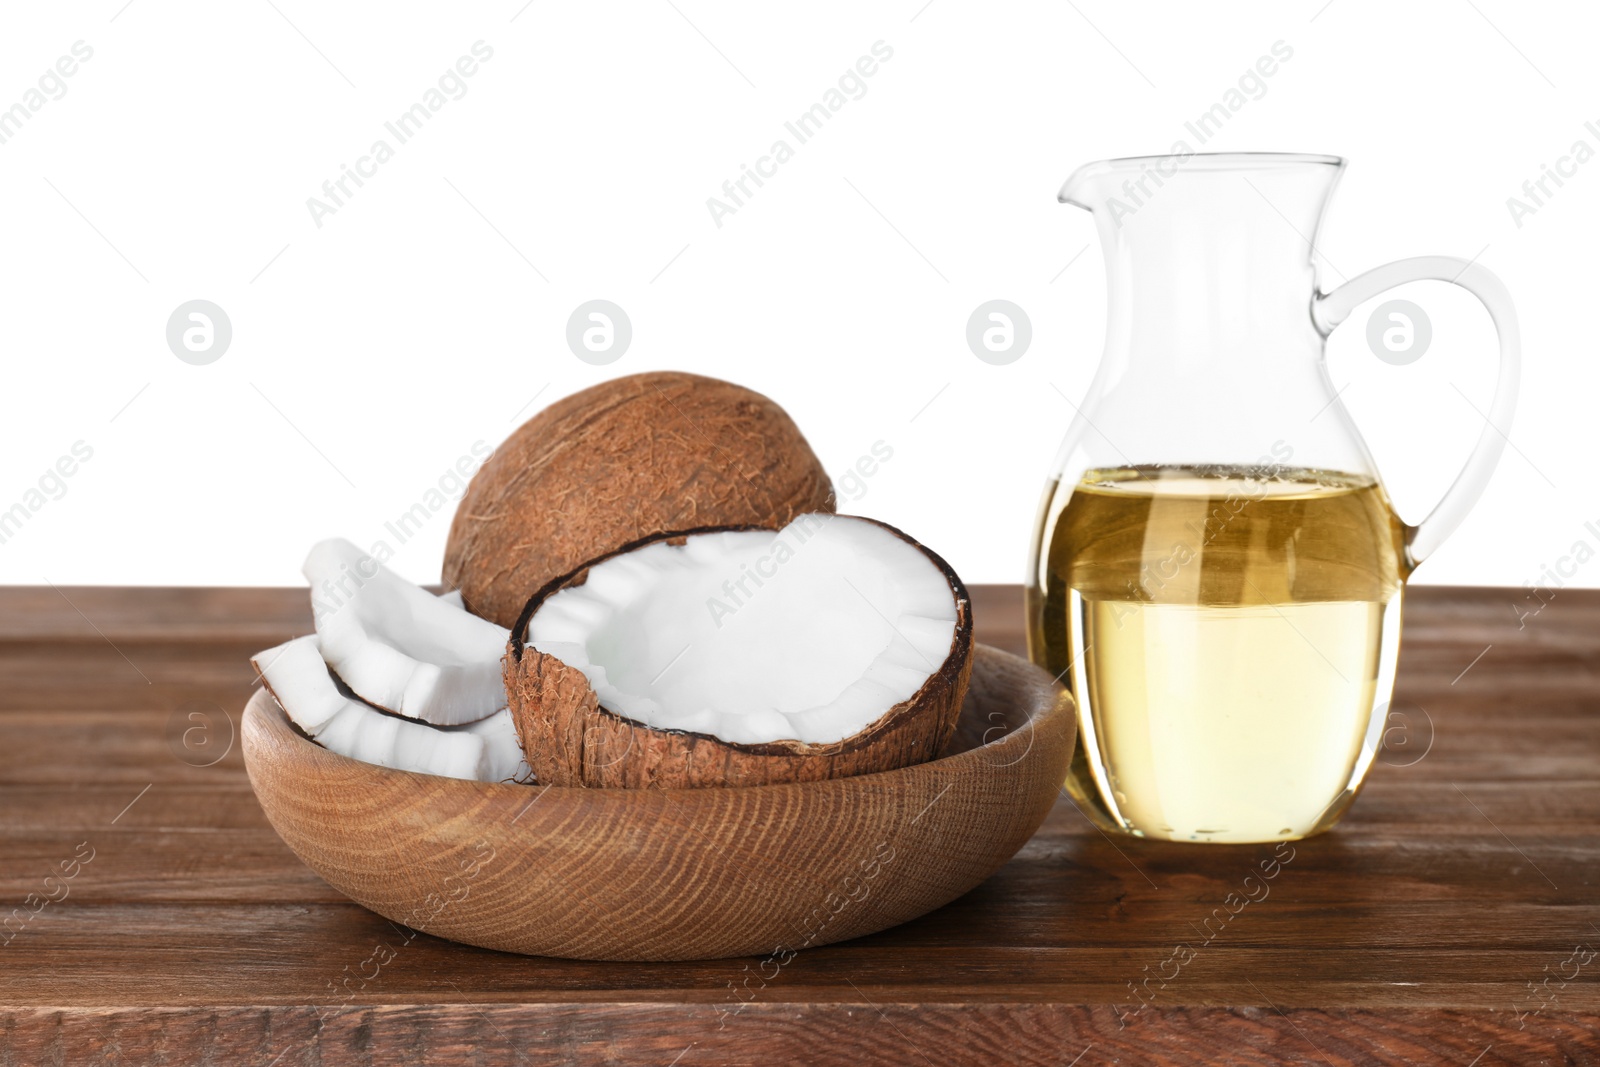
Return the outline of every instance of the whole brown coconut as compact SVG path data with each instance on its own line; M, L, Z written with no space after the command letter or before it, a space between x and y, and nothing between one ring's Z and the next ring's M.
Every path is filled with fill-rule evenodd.
M460 589L470 611L509 628L532 593L554 579L629 542L660 532L712 526L780 527L802 513L835 510L830 479L797 426L780 406L763 395L726 381L679 372L650 372L604 382L554 403L517 429L476 473L456 511L447 542L442 575L445 588Z
M936 758L955 734L971 676L974 650L970 600L966 587L944 559L888 524L857 518L886 529L924 553L948 581L957 614L950 649L918 691L857 734L826 745L779 739L765 744L735 744L701 733L654 729L604 708L583 672L525 642L529 621L548 598L588 579L591 568L606 562L600 558L547 584L533 596L515 621L502 666L509 705L526 760L540 783L554 786L627 789L750 786L826 780L895 769ZM676 544L704 530L657 535L616 551L617 556L662 540Z

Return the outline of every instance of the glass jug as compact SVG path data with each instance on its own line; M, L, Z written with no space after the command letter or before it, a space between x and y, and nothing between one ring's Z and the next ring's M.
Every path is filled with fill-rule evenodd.
M1093 212L1105 257L1109 309L1102 363L1055 460L1033 540L1027 596L1030 654L1068 683L1077 702L1079 736L1066 788L1093 822L1105 830L1182 841L1257 842L1300 838L1329 828L1352 802L1378 751L1396 669L1403 581L1463 519L1483 490L1501 453L1516 400L1518 337L1514 308L1500 281L1479 265L1449 257L1408 258L1371 270L1324 294L1318 289L1312 244L1345 161L1333 156L1252 153L1126 158L1087 164L1067 179L1059 199ZM1324 339L1357 305L1401 283L1427 279L1462 285L1487 305L1500 339L1499 377L1487 423L1461 473L1431 514L1415 528L1401 523L1325 368Z

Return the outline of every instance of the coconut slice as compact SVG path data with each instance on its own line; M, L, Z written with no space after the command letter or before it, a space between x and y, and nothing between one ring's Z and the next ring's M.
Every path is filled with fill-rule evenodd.
M439 725L456 725L484 719L506 706L500 663L509 634L506 629L471 614L458 604L400 578L348 541L336 538L315 545L302 568L311 585L313 611L322 654L341 679L365 701L392 713Z
M481 737L485 745L485 760L480 778L489 781L531 783L535 777L523 754L510 710L504 707L490 717L462 726L440 728L446 733L463 732Z
M779 530L718 529L663 535L637 543L546 586L526 605L505 663L507 696L527 760L541 782L559 785L689 787L813 780L899 767L936 756L953 731L971 667L970 611L965 588L943 560L894 528L863 518L813 513Z
M461 779L501 781L506 758L502 745L494 752L483 733L467 729L443 730L384 713L363 703L341 687L319 651L316 636L310 634L257 654L252 661L272 694L291 720L322 746L347 757L386 767Z

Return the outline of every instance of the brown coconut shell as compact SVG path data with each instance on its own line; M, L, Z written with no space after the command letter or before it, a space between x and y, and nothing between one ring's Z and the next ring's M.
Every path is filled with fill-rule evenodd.
M541 605L554 593L586 582L590 568L612 557L665 540L679 545L689 535L752 527L718 527L665 533L643 538L548 583L529 600L514 623L503 668L508 700L525 758L539 781L548 785L606 788L699 788L817 781L895 769L934 759L954 735L971 674L973 653L971 605L965 585L945 560L898 529L867 518L922 551L948 579L958 618L948 654L919 690L856 735L822 746L784 739L765 744L735 744L701 733L653 728L603 708L582 671L525 644L526 628Z
M777 529L804 512L833 512L835 499L829 477L797 426L780 406L763 395L725 381L680 372L650 372L604 382L556 402L519 427L475 473L456 512L447 541L442 577L445 588L460 589L470 611L509 627L532 591L629 542L664 531L751 524Z

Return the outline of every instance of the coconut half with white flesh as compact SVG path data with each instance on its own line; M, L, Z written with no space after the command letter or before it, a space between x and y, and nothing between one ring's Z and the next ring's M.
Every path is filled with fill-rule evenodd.
M895 528L859 517L809 513L780 529L717 528L648 537L550 583L530 600L513 631L504 670L507 697L527 761L542 783L594 787L703 787L820 780L896 768L937 757L953 733L972 666L971 612L965 586L941 558Z
M319 542L310 552L302 569L311 586L313 612L322 655L342 680L365 701L395 714L439 725L450 726L484 720L506 706L500 661L510 632L465 610L458 596L439 597L399 577L346 539Z

